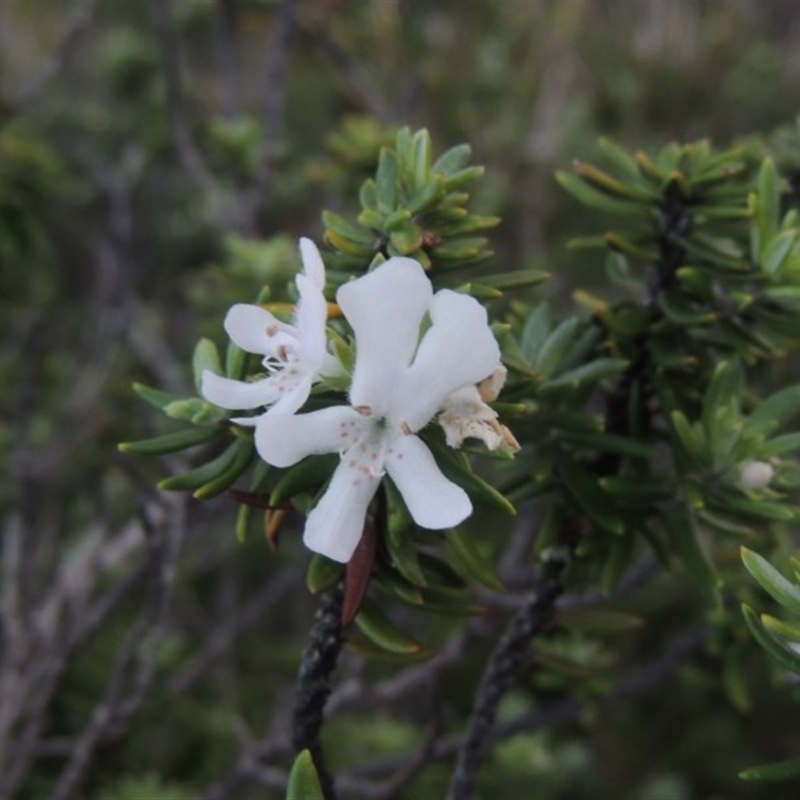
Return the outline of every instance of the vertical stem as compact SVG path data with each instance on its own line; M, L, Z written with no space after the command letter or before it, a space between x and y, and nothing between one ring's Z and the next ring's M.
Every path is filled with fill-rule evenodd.
M549 620L554 609L556 599L564 589L560 582L550 579L544 579L512 619L507 630L491 657L478 688L466 738L459 752L448 796L449 800L467 800L472 795L481 764L486 754L500 701L511 686L516 675L525 660L530 642L543 628Z
M341 621L343 590L341 586L322 596L309 637L308 645L304 653L296 684L292 726L292 740L297 753L307 748L311 753L326 800L335 800L333 778L325 766L320 737L324 714L324 708L331 691L330 679L335 669L344 640Z

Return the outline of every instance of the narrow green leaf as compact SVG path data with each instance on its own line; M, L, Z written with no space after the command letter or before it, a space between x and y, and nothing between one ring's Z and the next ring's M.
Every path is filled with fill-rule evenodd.
M742 607L745 620L751 632L758 643L766 652L782 666L793 673L800 674L800 656L780 638L764 627L757 614L745 603Z
M794 614L800 615L800 588L788 580L763 557L749 549L742 547L741 552L742 561L750 573L767 592L782 606Z
M390 620L372 600L365 598L355 621L362 632L377 645L390 652L402 654L419 652L423 647L412 638L398 630Z
M800 449L800 433L791 433L782 435L774 438L762 445L759 451L759 459L763 460L775 457L787 455Z
M639 169L635 160L617 144L605 137L598 138L598 144L607 157L621 170L629 177L640 178L640 174Z
M763 401L757 409L746 419L743 430L743 436L760 436L766 438L790 421L800 410L800 383L780 390Z
M237 437L221 454L212 460L184 474L168 477L157 484L159 489L169 491L193 491L224 474L239 457L242 450L246 450L253 445Z
M395 599L413 606L421 606L424 602L423 595L420 588L403 577L399 570L388 567L378 562L372 576L372 584L377 586L381 591Z
M638 458L651 458L654 453L653 447L630 438L608 434L603 432L579 433L564 432L559 436L565 441L573 445L597 451L601 453L610 452Z
M316 491L332 474L339 461L338 454L316 455L306 458L290 468L283 474L275 486L270 497L270 505L275 506L279 505L298 493L311 490Z
M707 463L709 451L705 435L699 424L691 424L681 410L674 410L670 415L673 430L688 459L693 466L701 466Z
M550 334L541 346L537 358L533 365L538 373L547 376L553 374L574 342L579 330L580 320L576 317L569 317L561 322Z
M484 480L473 471L468 459L464 453L453 449L441 443L428 441L427 443L436 459L437 464L445 475L466 490L470 496L476 503L515 516L516 510L509 500L490 484Z
M690 577L698 588L702 590L708 601L715 603L719 601L719 590L722 585L722 581L713 564L700 541L699 533L695 526L693 518L687 509L679 508L668 520L671 537L676 551L685 566Z
M743 389L743 374L740 364L736 361L722 361L716 367L709 382L703 399L702 418L704 428L707 436L711 438L717 413L720 408L729 403L731 399L740 397Z
M576 389L581 387L586 383L594 383L610 376L620 374L630 363L622 359L610 358L602 358L583 365L548 380L537 389L542 396L563 389Z
M194 350L192 362L194 382L198 393L201 393L203 371L207 369L215 375L223 375L223 370L218 350L216 344L208 338L201 338L198 342Z
M440 173L447 177L460 170L468 163L471 152L471 147L467 144L462 144L450 148L437 159L430 169L432 173Z
M318 594L333 588L344 577L345 566L320 554L314 554L310 560L306 576L306 585L311 594Z
M505 587L496 575L492 566L477 547L470 534L458 529L446 529L445 535L457 563L461 565L467 574L486 587L496 592L505 592Z
M203 426L189 428L179 431L148 439L131 442L125 442L118 444L118 448L121 452L139 455L159 455L179 451L220 438L228 430L224 426Z
M137 395L146 402L157 409L162 410L172 403L179 400L185 399L180 396L150 387L140 383L133 383L132 388Z
M362 658L376 661L402 665L418 663L429 659L436 653L432 648L420 647L419 651L398 653L389 651L378 645L365 635L357 631L348 637L346 647ZM426 610L423 605L420 610Z
M254 459L255 453L253 442L248 439L238 439L233 443L236 448L235 456L223 471L202 485L193 492L193 496L197 499L208 499L220 494L232 486L235 481L248 469Z
M780 271L781 268L798 240L798 232L795 228L780 233L771 240L764 250L760 263L764 271L770 274L774 274Z
M579 177L563 171L558 171L555 176L558 183L584 205L611 213L629 216L645 209L639 202L618 199L610 196L598 190Z
M324 795L310 750L306 749L299 753L294 762L288 778L286 800L325 800Z
M611 500L599 485L595 477L576 463L568 460L563 460L558 466L558 470L564 481L570 493L578 504L599 526L616 534L623 534L625 530L625 522Z
M772 158L765 158L758 175L756 202L756 212L754 220L757 230L762 253L774 237L778 229L780 210L780 187L779 178Z
M396 155L390 150L384 147L380 151L378 168L376 174L376 184L378 205L380 209L386 212L394 211L397 206L399 196L398 177L398 167Z
M431 153L431 141L429 133L426 129L421 129L416 131L412 138L414 186L418 189L423 186L428 182L430 173Z
M799 758L748 768L739 773L739 778L746 781L783 781L794 780L800 778L800 758Z

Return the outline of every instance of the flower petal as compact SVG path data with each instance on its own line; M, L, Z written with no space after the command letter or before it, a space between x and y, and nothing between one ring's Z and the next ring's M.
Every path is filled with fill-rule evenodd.
M355 333L357 347L355 368L350 391L351 402L355 406L371 406L380 414L386 413L399 376L410 363L418 344L420 325L432 298L431 284L420 265L411 259L395 257L390 259L366 275L341 287L337 293L337 301Z
M324 264L318 249L313 241L304 237L300 239L300 248L305 274L316 288L321 292L325 289L325 269Z
M271 415L274 414L293 414L303 406L310 393L314 378L314 374L310 372L298 375L296 384L292 386L285 381L279 398L266 413ZM282 377L280 373L273 376L270 380L277 381Z
M279 395L276 387L270 378L249 382L235 380L219 376L207 369L202 372L201 394L207 400L221 408L233 410L256 408L270 404L278 400Z
M303 539L305 545L311 550L338 562L345 563L349 561L363 533L367 508L376 491L381 479L367 474L359 468L351 466L348 462L343 461L335 470L329 487L307 518Z
M400 415L414 431L418 430L430 420L449 394L467 385L477 383L491 374L500 364L500 349L488 324L486 310L474 298L448 290L441 290L434 296L430 311L432 325L424 335L413 361L392 401L395 416Z
M326 337L327 303L322 293L307 276L301 274L296 277L296 283L300 296L295 312L295 333L299 346L299 356L308 367L316 373L321 367L325 357L327 344Z
M269 312L259 306L250 304L234 304L227 313L224 323L224 327L229 336L239 347L248 352L274 357L276 356L276 347L280 344L285 342L285 336L276 337L276 334L293 335L293 328L281 322Z
M387 451L385 462L387 471L399 490L415 522L423 528L442 529L457 525L472 513L471 501L464 490L444 476L427 446L416 435L398 436Z
M259 419L256 425L255 440L257 450L263 459L274 466L285 467L293 465L308 455L342 451L348 449L359 437L368 423L357 411L347 406L333 406L328 408L301 415L266 414Z

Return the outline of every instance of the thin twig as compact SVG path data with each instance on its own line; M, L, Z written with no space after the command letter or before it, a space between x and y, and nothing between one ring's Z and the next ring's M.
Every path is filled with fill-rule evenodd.
M452 800L467 800L472 794L479 769L486 753L500 700L508 690L524 660L532 638L543 629L552 615L556 599L563 590L561 583L545 578L531 595L527 604L517 612L491 658L478 688L466 738L459 752L448 796Z
M292 742L297 753L308 748L312 756L326 800L335 800L333 778L326 768L320 740L320 732L323 721L325 705L331 691L331 677L335 669L344 639L341 621L343 590L340 586L331 592L323 595L309 637L308 644L303 656L296 684L292 726Z

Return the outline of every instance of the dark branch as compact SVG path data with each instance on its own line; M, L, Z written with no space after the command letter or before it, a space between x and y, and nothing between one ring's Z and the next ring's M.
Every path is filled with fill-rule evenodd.
M489 662L478 689L465 741L460 749L449 793L450 800L467 800L472 794L479 769L489 746L499 702L511 686L516 675L525 660L531 640L542 630L552 616L557 598L564 589L560 583L550 579L544 579L525 605L515 615Z
M297 753L307 748L311 752L320 780L326 800L334 800L335 794L332 777L325 766L320 739L320 731L323 721L325 705L331 691L330 683L344 640L341 621L343 590L338 586L333 592L323 595L309 637L308 645L304 653L296 685L292 725L292 742Z

